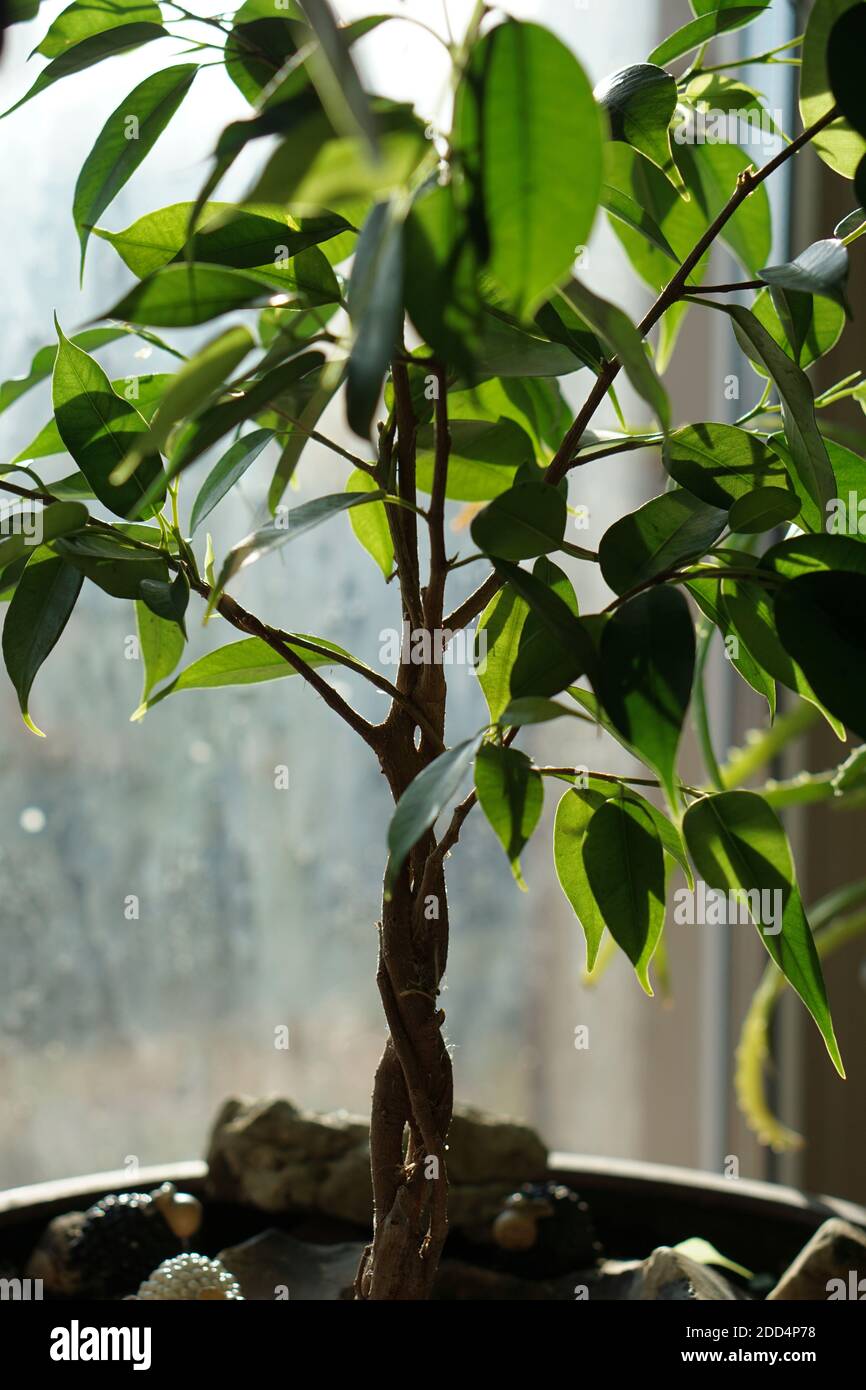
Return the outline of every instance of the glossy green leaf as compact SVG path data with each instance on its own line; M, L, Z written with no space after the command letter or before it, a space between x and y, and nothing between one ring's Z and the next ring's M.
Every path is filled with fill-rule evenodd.
M207 476L195 500L190 521L190 530L193 535L200 525L234 486L273 438L271 430L259 429L241 437L232 445Z
M756 909L754 899L750 899L750 914L765 948L814 1017L837 1071L844 1075L828 1007L822 971L796 883L793 862L787 838L774 810L757 794L747 791L731 791L704 798L691 806L684 816L683 832L695 866L710 888L727 893L738 891L779 894L775 901L782 906L781 930L776 933L762 902L760 913Z
M596 670L596 651L589 632L557 589L535 572L531 574L513 563L496 557L494 561L495 569L528 606L548 635L548 645L552 639L560 651L555 649L556 658L564 655L570 662L572 673L559 689L577 680L580 675L587 674L594 675ZM553 695L557 690L519 689L512 692L516 695L531 694Z
M653 993L649 977L649 967L660 938L665 915L665 878L662 846L650 816L632 800L618 797L606 800L595 810L586 829L582 852L587 879L601 916L611 935L633 964L640 984L649 996Z
M34 355L28 372L21 376L9 379L0 385L0 414L41 381L49 377L53 370L57 349L56 343L42 346ZM129 336L130 330L124 327L88 329L71 336L70 341L87 352Z
M800 503L795 493L786 488L764 487L739 498L733 503L729 513L729 525L732 532L747 533L760 533L773 529L786 521L792 520L799 513Z
M152 487L158 502L164 493L164 480L158 456L150 455L132 478L119 485L111 484L110 477L115 468L147 433L147 423L130 402L115 393L107 376L93 358L68 340L57 325L59 344L53 375L53 402L57 428L65 446L90 484L97 498L116 515L126 517L133 513L147 490Z
M866 668L866 575L860 574L816 571L791 580L779 588L775 601L776 624L782 644L801 669L824 706L844 724L862 737L866 737L866 714L862 694Z
M476 669L478 680L488 706L492 723L499 722L511 698L511 673L518 653L521 635L530 607L512 588L505 586L495 596L479 618L476 633L476 649L481 652L481 659Z
M65 537L56 542L54 548L64 559L109 596L124 600L138 600L141 596L141 585L143 581L165 582L169 576L166 562L158 553L144 551L115 533L111 537L83 532Z
M716 218L728 202L742 173L751 166L751 157L735 145L709 142L676 145L676 159L684 182L705 220L705 227ZM772 251L772 224L769 197L765 184L760 184L729 218L720 233L720 237L750 274L754 275L767 261Z
M141 217L119 233L95 227L95 235L109 242L132 272L141 280L176 260L193 260L200 264L218 264L235 269L271 268L291 262L282 278L314 293L323 287L323 277L299 274L296 261L301 252L339 235L349 227L344 218L334 213L296 220L276 206L242 209L228 203L208 202L200 212L198 228L190 239L190 220L196 205L189 202L172 204ZM301 271L312 269L309 263L301 263Z
M601 807L607 798L600 793L590 790L569 789L560 800L555 817L553 846L554 862L559 883L583 930L586 944L586 971L591 972L595 965L606 924L590 886L584 862L583 853L587 829L595 811Z
M580 282L572 281L564 293L569 302L609 348L612 354L618 357L634 389L651 407L662 426L666 429L670 420L670 410L667 394L649 358L642 338L626 314L617 306L597 296Z
M475 788L480 806L506 853L518 886L525 887L519 861L520 854L537 826L543 807L543 780L525 753L495 744L484 744L478 751L475 762Z
M524 430L514 421L502 419L496 421L451 419L448 426L452 441L447 482L448 499L473 502L487 501L500 495L511 487L519 467L534 460L532 442ZM435 454L435 432L432 426L422 426L418 432L417 480L420 491L429 492L432 485Z
M472 537L478 548L489 555L517 561L544 555L561 547L567 520L567 502L563 493L539 480L535 481L520 481L492 501L473 521L471 529Z
M604 629L601 641L601 680L599 694L606 713L620 733L658 773L671 804L676 806L676 759L683 723L690 699L695 657L694 630L686 599L678 590L659 586L636 596L618 609Z
M318 498L294 508L282 510L274 520L252 533L233 547L226 558L210 601L211 610L233 576L265 555L292 541L336 515L355 507L369 505L381 500L387 495L379 489L369 494L340 493Z
M342 376L329 372L323 372L317 381L307 378L298 383L300 406L297 415L297 426L285 417L287 412L283 412L279 419L280 435L283 446L268 492L268 508L273 515L293 477L304 450L310 442L311 435L328 405L342 384ZM308 384L311 388L308 399L303 393Z
M299 674L290 664L261 638L254 637L235 642L209 653L186 668L170 683L142 704L131 718L137 722L153 707L172 694L187 690L202 690L256 684ZM349 654L342 648L319 638L305 638L330 651L331 655L313 652L303 645L301 634L291 634L287 644L294 654L313 668L342 665Z
M785 484L787 474L784 465L776 453L754 434L731 425L710 422L684 426L666 437L662 452L664 466L671 477L685 489L713 507L728 508L738 499L758 488Z
M121 27L90 35L61 53L49 63L26 93L1 115L6 116L61 79L85 70L109 57L118 55L165 36L167 32L161 25L150 22L124 24Z
M364 90L350 52L350 43L344 31L339 27L328 0L298 0L318 40L318 45L308 60L311 76L323 105L336 129L351 136L357 133L364 137L374 158L378 155L377 129L369 100Z
M672 165L670 138L670 125L677 103L677 86L674 77L662 68L650 62L629 66L604 79L595 88L595 98L608 115L612 139L625 141L643 154L660 169L665 170Z
M599 548L599 559L604 579L617 594L622 594L661 575L680 568L686 561L697 561L710 549L727 525L727 513L684 490L676 489L651 500L633 513L623 517L611 526L602 538Z
M112 391L134 407L147 423L151 420L161 400L167 385L171 378L169 374L158 373L115 379L110 383ZM65 453L66 449L55 419L51 418L13 461L14 464Z
M483 732L444 752L415 777L398 801L388 829L388 843L389 859L386 883L393 884L411 850L433 826L441 813L458 792L470 771L483 739Z
M563 717L580 717L577 712L548 698L537 696L526 696L511 700L503 712L499 721L504 726L522 727L528 725L539 724L553 721Z
M386 509L381 501L375 500L365 507L352 507L348 514L351 526L356 538L378 566L386 580L390 579L394 568L394 549ZM359 469L354 469L347 482L346 491L351 494L378 493L377 483L369 474Z
M77 600L83 580L81 575L46 548L40 548L32 554L13 594L3 628L2 647L5 666L16 692L24 722L31 731L41 736L42 732L34 723L29 712L29 697L35 677L62 634Z
M225 400L209 407L182 429L172 447L169 476L174 476L185 469L229 432L249 420L262 414L271 403L319 372L325 360L320 352L309 352L284 363L250 382L241 393L234 393Z
M521 329L497 315L485 314L482 321L480 342L475 366L478 378L495 377L506 379L533 377L557 377L571 374L587 364L578 354L573 338L567 342L550 340ZM592 335L587 334L585 339L592 341Z
M564 642L564 631L554 631L541 614L530 609L522 628L510 675L509 687L512 700L532 696L550 697L567 688L576 677L575 672L580 668L581 672L589 670L587 651L582 646L576 654L572 641ZM571 581L565 573L547 557L540 557L534 564L532 574L533 584L544 586L574 617L578 617L578 604Z
M158 5L149 0L77 0L59 14L33 52L48 58L56 58L86 38L129 23L160 23L162 16Z
M808 127L825 115L837 104L832 91L827 60L831 32L838 21L852 8L859 9L861 0L815 0L806 25L800 73L800 111L804 126ZM824 162L844 177L852 179L866 151L866 141L841 117L835 120L815 137L811 144Z
M718 305L733 318L736 337L744 351L751 351L757 354L772 377L780 396L785 433L790 447L794 470L807 494L821 511L825 511L830 499L838 495L832 467L815 419L814 394L808 377L775 342L750 311L739 305Z
M155 687L171 676L182 657L185 645L184 635L180 627L173 621L167 621L153 612L143 601L137 601L135 607L140 653L144 668L144 673L141 705L145 704Z
M282 0L278 9L273 0L248 0L233 14L231 31L227 37L224 52L226 73L252 105L258 104L264 90L273 83L286 62L295 57L299 44L310 37L302 12L294 0ZM306 68L302 68L294 75L299 87L303 87L309 80Z
M0 572L21 557L32 553L37 546L50 543L57 538L79 531L86 525L89 518L87 508L79 502L58 502L37 511L32 510L7 512L0 521Z
M197 64L185 64L164 69L148 77L128 95L107 120L79 172L73 200L73 218L80 242L82 273L90 230L147 155L180 106L198 71Z
M197 325L231 311L264 303L277 304L282 296L262 281L240 271L207 264L168 265L135 286L117 303L99 317L159 327L184 327Z
M569 274L578 248L586 243L594 220L602 179L602 132L599 114L588 80L573 54L546 28L510 20L488 32L475 47L457 108L456 146L469 170L478 172L489 248L489 271L519 318L531 315L549 290Z
M847 249L840 239L830 238L812 244L791 262L764 268L760 271L760 276L767 284L800 294L824 296L839 304L850 316L847 294L847 285L849 273L849 257ZM802 334L799 346L806 337Z
M845 311L836 303L823 297L799 296L794 292L777 292L776 299L783 293L789 302L784 317L769 291L765 288L757 295L751 307L752 312L774 341L791 355L799 366L805 369L835 346L842 334L846 320ZM761 376L768 376L767 368L755 349L743 344L752 365ZM792 323L792 308L797 320Z
M657 250L670 261L679 264L679 259L671 247L663 232L646 209L635 201L629 194L606 183L602 188L601 204L609 215L641 235Z
M190 595L189 583L184 573L180 572L171 580L161 580L143 579L140 584L141 602L157 617L176 626L186 639L185 617Z
M480 344L481 324L481 301L478 289L478 257L468 223L461 213L451 185L437 185L415 198L405 226L405 291L407 312L424 341L443 362L462 372L470 372Z
M766 0L762 3L754 3L747 5L730 5L706 11L676 31L656 47L649 56L649 62L664 65L701 46L716 36L744 26L759 16L766 7Z
M388 367L401 333L403 313L403 220L400 211L389 203L375 204L359 237L348 292L348 308L353 330L352 347L348 365L346 397L348 422L355 433L364 438L369 438Z
M197 413L228 382L235 370L255 345L251 333L244 327L235 327L227 330L208 343L175 374L168 385L147 432L135 442L124 460L114 470L111 481L117 484L129 479L148 457L165 451L172 429L182 420Z

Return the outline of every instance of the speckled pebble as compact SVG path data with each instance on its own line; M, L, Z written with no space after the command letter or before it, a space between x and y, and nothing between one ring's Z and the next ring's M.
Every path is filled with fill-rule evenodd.
M138 1291L138 1298L145 1300L243 1300L239 1284L220 1262L197 1254L183 1254L163 1262L141 1285Z

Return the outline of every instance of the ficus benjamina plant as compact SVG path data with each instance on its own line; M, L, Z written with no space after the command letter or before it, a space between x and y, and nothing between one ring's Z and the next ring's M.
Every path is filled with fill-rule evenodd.
M30 730L33 681L69 622L84 583L135 607L146 676L138 719L173 694L298 676L353 730L382 768L395 806L387 829L377 979L389 1033L374 1081L371 1127L374 1233L355 1283L358 1299L425 1298L447 1234L447 1147L453 1074L439 998L449 948L445 863L477 805L523 887L519 861L549 795L557 795L553 866L584 935L590 971L619 948L648 994L660 975L670 874L739 904L770 956L737 1053L737 1090L752 1127L778 1148L798 1142L773 1116L762 1086L772 1008L786 988L798 994L843 1075L820 962L866 923L866 883L844 888L806 915L780 811L815 800L863 801L866 753L857 747L826 773L756 786L773 756L814 721L825 719L841 742L866 732L866 546L859 527L839 525L840 508L866 487L866 463L833 424L833 403L866 394L863 372L816 396L808 371L846 329L849 249L866 229L866 3L817 0L803 36L747 62L798 65L800 132L783 133L732 63L713 61L713 40L758 18L771 4L694 0L682 26L641 62L591 86L578 56L548 29L478 3L464 35L430 33L451 55L453 99L439 129L361 82L354 45L401 15L341 23L326 0L248 0L234 14L197 17L168 0L76 0L53 21L33 52L48 63L8 112L17 122L44 89L135 47L153 52L153 70L105 120L77 177L72 208L83 274L92 237L106 240L130 271L129 289L78 333L60 324L24 374L0 386L0 410L50 375L54 417L0 472L11 507L0 542L4 661ZM342 526L391 587L411 656L393 678L321 636L298 633L263 622L233 596L243 569L319 526ZM194 86L210 82L220 66L251 108L213 136L213 158L184 201L150 211L121 231L103 226L103 217ZM736 420L676 420L663 379L685 315L722 315L754 372L755 404ZM770 265L769 179L809 150L853 186L851 214L788 263ZM605 531L595 552L568 538L574 476L635 450L659 494ZM725 764L717 760L703 692L707 651L721 636L735 671L766 703L767 729ZM614 737L646 768L641 778L538 763L518 745L528 725L577 719ZM576 254L606 217L651 303L639 324L589 284ZM204 523L265 449L274 457L265 524L216 556ZM479 715L468 728L448 725L445 651L475 623ZM101 348L132 336L170 353L171 369L124 390L97 362ZM756 166L734 140L696 138L709 111L767 118L779 152ZM290 491L310 440L346 463L346 490L293 505ZM183 656L194 611L237 630L234 639L190 663ZM390 702L380 724L361 716L332 678L341 669L376 687ZM706 762L706 785L684 784L678 754L690 710ZM583 610L579 577L596 565L612 596L601 613ZM243 152L255 172L238 202L220 201L220 184ZM742 265L742 281L705 283L717 240ZM351 449L320 431L321 415L340 396ZM622 377L633 387L639 422L626 423L615 388ZM172 331L207 324L191 356L175 343ZM12 22L38 18L38 0L12 1ZM599 433L595 413L610 402L621 427ZM42 458L65 458L57 482L43 481ZM485 576L469 594L460 570L472 562Z

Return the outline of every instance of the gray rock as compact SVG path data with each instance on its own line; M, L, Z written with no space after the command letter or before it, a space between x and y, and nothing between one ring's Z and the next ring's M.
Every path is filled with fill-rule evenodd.
M369 1167L369 1132L367 1122L344 1112L323 1115L302 1111L285 1099L231 1099L226 1101L216 1119L209 1143L206 1194L210 1199L251 1205L270 1213L297 1214L313 1211L366 1227L371 1221L372 1193ZM545 1177L548 1150L529 1127L467 1107L457 1107L449 1139L450 1219L452 1227L484 1226L495 1217L505 1196L519 1183Z
M25 1272L26 1278L42 1280L44 1293L56 1296L73 1296L79 1292L80 1276L72 1267L69 1256L71 1244L80 1233L85 1220L86 1212L68 1212L55 1217L48 1224L30 1256Z
M656 1249L644 1260L605 1260L597 1268L580 1272L557 1281L557 1297L567 1296L577 1299L579 1289L588 1301L736 1301L747 1297L713 1268L698 1263L679 1251L663 1246Z
M838 1218L832 1218L823 1224L796 1258L767 1297L770 1301L827 1301L833 1299L854 1299L866 1297L866 1231Z
M261 1301L337 1301L352 1298L354 1281L365 1246L362 1242L322 1245L301 1241L283 1231L270 1229L240 1245L222 1250L217 1258L239 1281L245 1299Z

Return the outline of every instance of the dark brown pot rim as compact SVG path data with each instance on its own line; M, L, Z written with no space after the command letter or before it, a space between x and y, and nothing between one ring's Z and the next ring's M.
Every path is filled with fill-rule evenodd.
M751 1268L780 1273L824 1221L836 1216L866 1228L866 1207L844 1200L806 1194L793 1188L747 1179L728 1179L706 1172L656 1164L558 1153L550 1154L550 1177L577 1189L589 1203L606 1254L617 1257L642 1256L659 1244L671 1245L698 1235ZM83 1210L108 1192L147 1190L169 1180L183 1190L202 1193L207 1165L197 1160L138 1169L109 1171L0 1191L0 1229L11 1236L26 1228L32 1240L52 1217L71 1210ZM258 1230L270 1216L258 1211L255 1216Z

